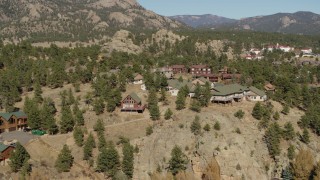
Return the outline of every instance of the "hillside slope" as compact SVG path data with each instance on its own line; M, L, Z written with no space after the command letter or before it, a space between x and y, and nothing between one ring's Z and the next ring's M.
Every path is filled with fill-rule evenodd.
M62 40L75 40L86 41L94 39L100 39L104 36L113 33L121 28L128 29L132 28L147 29L154 29L167 28L169 29L181 27L181 23L172 20L154 13L145 9L134 0L47 0L18 0L14 1L6 0L0 1L0 34L6 38L33 38L39 41Z
M236 22L236 20L214 15L208 14L204 14L206 15L183 15L171 16L168 18L180 21L192 27L205 27L216 26L221 24L232 23Z

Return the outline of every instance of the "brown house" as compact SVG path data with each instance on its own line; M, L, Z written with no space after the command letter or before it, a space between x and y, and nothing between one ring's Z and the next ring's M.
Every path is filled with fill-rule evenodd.
M0 113L0 133L5 132L13 131L23 129L26 127L27 127L27 116L24 112L18 111L19 112L5 113Z
M143 113L145 109L145 105L142 105L141 99L138 97L136 93L132 93L122 100L121 105L121 111L128 112L134 112Z
M186 65L174 65L172 66L171 67L171 68L173 72L173 74L183 73L187 73L188 72L186 67L184 66Z
M190 73L193 75L198 76L209 74L211 74L211 68L210 68L206 65L192 65L190 69Z
M1 143L0 144L0 162L5 160L9 158L10 157L10 153L16 148L13 146L8 146Z

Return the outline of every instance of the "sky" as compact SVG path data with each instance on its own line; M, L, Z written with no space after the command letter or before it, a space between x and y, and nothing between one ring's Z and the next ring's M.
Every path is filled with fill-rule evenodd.
M286 12L291 13L299 11L310 11L315 13L320 14L320 0L137 0L141 5L147 9L155 12L158 14L166 16L179 15L194 15L211 14L231 18L238 19L248 17L263 15L267 15L274 14L280 12Z

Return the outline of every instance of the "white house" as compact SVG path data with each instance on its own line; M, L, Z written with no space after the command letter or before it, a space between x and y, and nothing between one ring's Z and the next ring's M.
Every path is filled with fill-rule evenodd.
M250 88L249 86L249 90L250 90L246 95L246 96L249 101L265 101L267 100L267 96L265 92L256 88L256 87L251 86Z
M312 49L310 48L305 48L301 49L301 52L304 54L311 54L312 53Z
M194 88L195 88L193 84L192 83L185 80L184 79L181 83L180 81L175 79L170 79L172 80L168 80L168 84L167 89L171 95L172 96L177 96L179 91L182 87L187 86L189 89L189 96L192 97L194 96L193 91L194 93Z
M143 76L140 74L135 74L134 80L133 84L143 84Z
M257 55L261 53L261 50L260 50L256 48L252 48L251 50L250 48L250 53L253 53Z
M289 46L285 46L281 45L277 47L279 48L278 49L282 50L284 52L289 52L294 50L295 49Z

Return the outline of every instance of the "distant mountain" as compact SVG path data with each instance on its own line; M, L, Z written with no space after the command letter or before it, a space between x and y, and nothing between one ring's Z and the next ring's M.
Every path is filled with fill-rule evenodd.
M320 34L320 15L310 12L305 12L301 11L294 13L279 13L271 15L245 18L230 24L219 25L219 27L228 28L239 30L248 30L268 32L290 33L291 34L304 34L309 35Z
M100 39L107 34L113 34L115 30L132 28L139 29L172 29L182 27L181 23L155 13L144 8L134 0L0 0L0 36L6 38L35 38L39 40L78 40L82 41L94 39Z
M172 19L177 20L184 23L189 26L196 28L199 27L211 27L223 24L233 23L237 21L237 20L214 15L206 14L204 15L183 15L171 16L168 18Z

